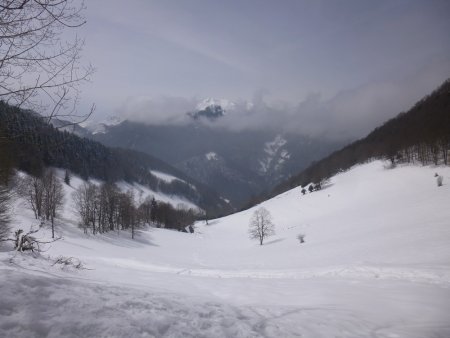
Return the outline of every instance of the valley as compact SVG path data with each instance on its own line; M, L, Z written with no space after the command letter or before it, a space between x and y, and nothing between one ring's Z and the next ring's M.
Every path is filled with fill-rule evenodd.
M0 0L0 338L450 338L450 101L450 0L313 1L299 0L272 1Z
M0 300L4 315L0 329L5 336L41 335L54 337L70 332L74 335L119 336L123 334L154 336L282 336L326 337L331 334L344 337L446 336L450 331L445 314L448 310L450 275L448 242L450 238L448 204L450 193L448 184L438 188L434 181L434 172L439 171L446 181L450 179L449 167L426 167L404 166L387 170L384 162L376 161L352 169L335 177L320 191L302 195L299 189L294 189L261 204L273 215L276 233L262 246L248 238L248 225L253 209L219 219L196 223L194 235L155 228L141 229L133 242L125 232L85 237L77 226L76 218L68 201L58 227L62 240L52 243L40 257L1 252L1 283L9 296ZM59 256L72 257L82 262L84 268L62 267L52 262ZM33 215L25 213L15 218L16 224L33 224ZM300 233L305 234L305 242L300 244L296 236ZM30 318L25 325L16 325L24 316ZM84 319L91 316L96 316L95 326ZM65 312L57 312L58 304L64 304ZM31 305L25 310L19 307L24 301ZM42 236L48 236L48 230L42 229ZM36 312L41 307L49 310Z
M210 187L229 200L236 209L240 208L253 197L258 195L264 191L269 191L276 185L305 168L313 161L324 157L344 144L343 140L335 141L324 138L320 139L291 133L285 135L282 131L260 130L252 130L234 131L194 120L189 123L181 126L144 124L131 121L127 121L106 127L101 133L89 134L93 139L109 146L118 146L146 153L161 159L178 169L186 175ZM220 119L227 119L229 115L224 115ZM213 157L207 157L211 153L217 154Z

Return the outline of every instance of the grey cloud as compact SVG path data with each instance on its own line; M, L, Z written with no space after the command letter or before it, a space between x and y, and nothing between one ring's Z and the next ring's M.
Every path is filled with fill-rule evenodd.
M418 100L429 93L434 89L450 75L450 62L437 62L418 71L412 76L406 77L401 81L382 81L370 83L350 90L341 91L333 97L325 99L318 93L312 93L296 105L281 101L274 102L269 100L269 92L265 90L260 90L255 93L251 101L240 99L234 101L234 109L230 111L222 118L213 122L202 121L213 127L235 130L245 130L266 129L334 139L352 139L364 136L371 130L385 121L408 109ZM173 97L143 98L129 98L121 109L123 115L132 120L152 124L173 124L180 125L194 122L185 113L195 110L200 99L196 97L191 98Z
M184 124L190 121L186 113L190 111L194 111L197 100L194 98L172 97L166 96L161 96L156 98L144 97L129 97L126 101L118 110L119 114L123 117L131 120L136 121L159 125L164 124Z
M157 124L185 124L191 122L185 113L194 110L198 101L205 97L226 98L236 102L236 109L212 125L235 130L267 128L334 138L352 138L362 136L380 123L408 108L450 76L450 45L448 35L450 28L450 2L443 0L422 1L418 0L379 1L373 2L350 0L344 2L328 1L301 2L294 0L280 2L264 0L234 1L139 1L99 0L88 4L88 25L83 28L86 39L85 55L98 69L80 104L88 108L93 101L98 107L98 115L118 114L134 120Z

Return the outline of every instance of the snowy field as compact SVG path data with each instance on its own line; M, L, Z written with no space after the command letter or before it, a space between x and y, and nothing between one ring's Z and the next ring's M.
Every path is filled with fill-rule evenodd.
M79 229L69 199L66 204L64 215L57 223L57 232L63 239L47 246L47 250L39 257L7 251L4 246L0 253L0 337L387 337L450 337L450 168L409 166L385 169L382 162L376 161L335 176L323 190L302 196L299 187L261 204L272 213L277 235L268 238L263 246L248 237L248 224L254 209L196 225L196 234L190 234L152 228L140 230L136 241L126 232L87 236ZM17 202L14 223L26 229L35 222L31 213ZM83 263L83 270L53 264L60 255ZM434 172L444 176L444 186L437 187ZM299 244L298 234L305 235L305 243ZM50 231L44 228L41 237L48 238ZM68 196L71 188L65 187Z

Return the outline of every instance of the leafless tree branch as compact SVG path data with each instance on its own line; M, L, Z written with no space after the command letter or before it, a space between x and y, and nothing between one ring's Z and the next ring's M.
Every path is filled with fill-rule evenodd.
M76 113L76 106L79 101L80 89L81 84L89 81L94 71L92 65L81 65L81 54L85 41L76 37L71 41L65 41L62 34L68 29L74 29L83 26L86 22L83 16L85 5L83 0L0 0L0 99L11 104L35 110L43 115L48 122L62 116L70 118L69 125L80 123L90 117L94 110L95 105L86 113Z

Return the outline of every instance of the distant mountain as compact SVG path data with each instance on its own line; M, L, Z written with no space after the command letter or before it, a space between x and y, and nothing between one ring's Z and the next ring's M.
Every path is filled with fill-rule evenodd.
M213 107L220 107L223 112L225 113L234 111L236 108L236 103L232 101L225 99L207 98L203 100L202 100L197 104L196 109L199 111L205 110L205 109Z
M191 157L182 162L178 163L177 167L182 171L194 178L201 181L205 184L220 189L222 195L234 202L241 202L242 193L251 194L259 190L254 178L251 175L228 164L225 158L213 152L209 152L201 155Z
M105 133L108 127L118 125L123 122L123 119L119 117L115 116L111 116L107 118L106 119L99 122L94 122L89 120L81 124L81 128L82 127L90 133L93 134Z
M209 119L207 120L213 121L223 116L224 116L224 111L220 105L211 105L213 106L208 106L203 109L198 110L194 112L189 112L188 115L195 120L202 118Z
M303 135L280 133L275 131L259 130L232 131L215 125L202 123L202 119L214 120L227 118L227 111L216 101L210 99L199 105L200 110L189 114L193 120L186 125L147 125L126 120L119 124L106 127L103 133L90 134L93 139L110 146L119 146L147 153L162 159L188 175L218 191L238 208L251 197L269 189L296 172L308 166L312 161L320 159L343 144L324 139L312 138ZM235 105L231 102L225 102L227 109L232 110Z
M401 113L396 117L389 120L375 129L364 138L356 141L335 152L310 166L279 185L269 194L261 196L253 202L256 203L298 186L304 186L312 182L319 182L340 172L345 171L355 165L375 159L383 159L389 161L390 165L394 166L399 163L416 163L424 165L431 164L437 165L439 164L450 165L450 79L442 84L438 89L415 104L409 111Z
M54 118L50 121L50 124L60 131L66 131L74 134L78 136L83 137L89 136L91 132L82 126L76 123L72 123L68 121L62 119Z
M48 124L37 114L14 107L0 101L0 140L2 144L2 153L0 157L0 167L5 163L12 163L15 167L31 174L38 175L48 166L67 169L85 179L92 178L110 182L126 181L132 183L138 183L158 192L168 195L177 195L197 205L212 215L224 214L232 210L229 204L215 192L207 187L166 163L150 155L127 149L111 148L89 139L80 137L66 130L61 131ZM57 125L63 126L60 120Z
M236 105L234 102L224 99L220 99L208 98L199 102L196 107L196 111L189 112L186 114L195 120L202 119L214 121L226 115L227 112L231 112L236 109Z

